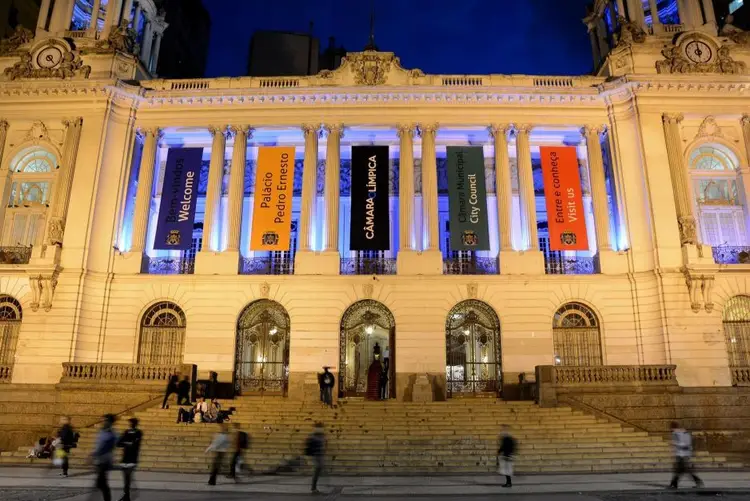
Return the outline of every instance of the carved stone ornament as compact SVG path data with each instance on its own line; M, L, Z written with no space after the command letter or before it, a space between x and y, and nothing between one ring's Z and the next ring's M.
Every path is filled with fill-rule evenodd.
M64 233L64 223L62 219L58 217L53 217L50 221L48 229L48 240L50 245L57 245L62 246Z
M729 46L720 46L713 38L701 33L690 32L680 35L673 45L665 47L661 52L665 59L656 63L657 72L661 74L711 73L732 74L745 74L747 69L746 63L734 60L731 56Z
M469 299L475 299L477 298L478 290L478 284L476 283L470 283L468 284L467 285L467 295Z
M707 116L704 120L700 126L695 138L714 137L724 137L724 135L721 128L718 124L713 116Z
M698 313L704 308L707 313L713 312L714 304L712 298L712 294L715 277L712 275L700 274L696 273L684 267L683 271L688 289L692 312Z
M362 285L362 295L364 299L372 299L373 294L374 292L374 288L373 284L369 283Z
M684 217L678 217L678 225L681 242L681 245L689 245L687 244L697 245L696 223L694 217L690 216L686 216Z
M629 45L633 43L644 43L646 39L646 33L639 25L634 22L630 22L622 16L618 16L618 23L620 27L618 34L618 45Z
M38 311L40 307L48 312L51 310L54 293L57 283L58 272L54 272L48 275L34 275L29 278L30 287L32 294L31 308L34 312Z
M42 121L38 121L33 123L31 127L27 132L24 138L24 142L31 142L37 144L39 140L49 140L49 133L47 127Z
M38 43L28 51L22 52L20 61L16 63L11 67L5 69L4 73L7 80L26 79L61 79L88 78L91 72L91 67L83 64L78 51L73 50L72 46L65 40L51 38Z
M111 31L107 39L97 43L95 52L123 52L129 54L135 54L139 52L139 47L136 41L136 32L132 29L128 27L128 22L123 20L119 26Z
M388 74L390 70L392 62L395 56L391 55L383 54L373 51L365 51L365 52L348 55L345 57L350 60L356 83L360 85L366 85L371 86L382 85L386 83Z
M14 33L9 37L0 41L0 55L3 56L12 54L18 50L23 45L29 43L33 40L34 36L33 32L19 24L16 28Z
M270 285L266 282L264 282L260 287L260 296L265 299L268 299L270 295Z

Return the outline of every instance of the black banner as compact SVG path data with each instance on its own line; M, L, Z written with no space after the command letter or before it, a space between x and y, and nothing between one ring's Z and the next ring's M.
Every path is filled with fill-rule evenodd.
M352 146L351 178L351 217L350 250L389 250L390 242L389 213L389 146Z

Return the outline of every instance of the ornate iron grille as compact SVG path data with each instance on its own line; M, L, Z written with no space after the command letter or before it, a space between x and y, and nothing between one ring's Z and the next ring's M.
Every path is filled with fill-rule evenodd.
M735 296L728 301L724 308L723 319L723 327L726 343L730 368L750 367L750 297L746 296Z
M597 273L597 264L595 258L575 255L573 256L566 256L563 252L549 250L549 237L543 237L539 239L540 250L543 252L544 257L546 274L566 275L569 274L577 275L586 274L593 274Z
M493 275L499 273L498 261L497 258L483 258L477 257L475 253L471 252L466 252L467 256L461 256L454 258L444 258L443 267L443 273L447 275ZM450 253L454 255L459 253Z
M717 264L750 264L750 247L746 246L717 246L712 248L712 252L714 259Z
M603 364L601 346L601 341L598 320L593 311L583 304L572 302L564 305L556 312L553 318L553 340L555 355L555 364L566 366L597 366Z
M264 299L255 302L246 307L239 319L237 327L235 367L235 390L237 394L245 395L260 394L276 394L286 396L288 389L289 369L290 321L286 310L279 304L273 301Z
M4 246L0 248L0 264L29 264L32 248L31 246Z
M291 224L290 248L289 251L274 251L268 252L268 256L247 258L241 258L240 267L240 274L247 275L294 275L294 264L297 247L297 234L298 224L295 219Z
M183 274L193 274L195 265L195 255L188 255L184 257L174 258L170 257L164 258L148 258L148 273L151 274L170 275Z
M341 320L340 342L339 397L364 396L367 392L367 376L369 367L373 360L373 352L376 342L381 347L381 357L389 348L389 364L388 368L389 386L388 398L395 398L395 324L395 320L389 309L380 302L372 300L364 300L353 304L346 311Z
M20 303L12 297L8 296L0 296L0 366L12 366L14 362L15 353L21 325L22 315L22 311Z
M449 397L460 395L474 395L486 393L500 394L502 387L502 373L500 343L500 326L498 317L488 304L475 300L469 300L458 304L449 312L446 322L446 368L447 392Z
M172 302L164 301L153 305L147 310L142 319L138 355L138 364L161 365L181 364L183 359L186 324L186 318L182 309Z
M396 259L386 257L384 251L374 251L370 252L364 251L356 252L356 257L352 258L341 258L340 271L342 275L395 275L397 271Z

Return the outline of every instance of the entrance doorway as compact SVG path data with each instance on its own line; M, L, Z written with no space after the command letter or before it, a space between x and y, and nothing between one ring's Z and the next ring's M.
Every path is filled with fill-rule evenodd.
M373 300L364 300L351 305L344 314L341 321L340 342L339 397L364 397L375 400L380 398L379 387L373 387L374 383L373 379L376 370L384 371L387 376L385 382L385 399L395 398L395 320L389 309L381 303Z
M252 303L244 309L238 320L236 338L235 373L234 377L235 393L241 395L277 395L286 396L288 388L289 368L290 320L283 306L273 301L264 299Z
M499 394L502 388L502 375L500 341L500 326L498 317L488 304L475 300L468 300L458 304L449 312L446 322L446 372L448 397Z

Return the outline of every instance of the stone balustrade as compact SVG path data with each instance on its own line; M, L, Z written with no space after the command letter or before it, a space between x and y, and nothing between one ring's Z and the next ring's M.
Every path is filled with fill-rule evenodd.
M734 386L750 386L750 367L734 367L730 368L731 372L732 384Z
M12 376L12 365L0 365L0 384L5 383L10 383Z
M614 391L621 389L645 388L652 387L662 389L669 386L677 387L676 365L644 365L642 366L540 366L536 366L537 395L541 406L548 407L557 405L559 396L568 393Z
M63 363L63 375L60 383L110 384L119 383L145 385L164 385L172 374L193 376L195 366L187 364L161 365L137 364L117 364L77 362Z

